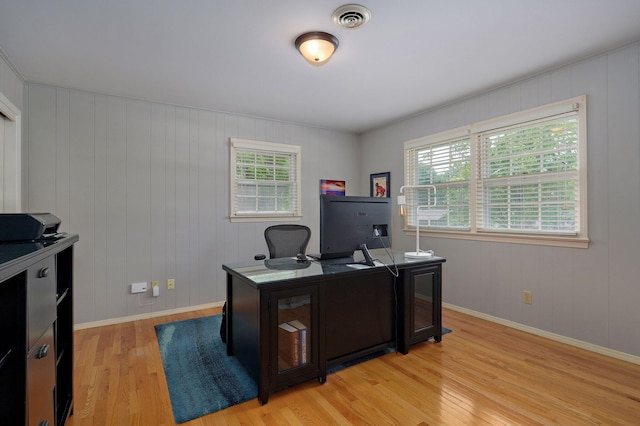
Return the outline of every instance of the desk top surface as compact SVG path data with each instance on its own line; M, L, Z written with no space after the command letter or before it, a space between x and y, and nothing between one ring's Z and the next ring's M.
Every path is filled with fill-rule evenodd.
M363 270L384 270L388 268L391 273L395 272L396 265L400 269L419 264L423 265L442 263L447 260L437 256L426 260L406 259L403 252L387 252L383 249L372 249L371 253L376 262L376 268L357 263L364 259L360 251L355 251L353 258L347 258L327 260L314 260L310 258L306 261L298 261L294 258L287 258L269 259L222 265L223 269L229 273L249 280L257 285L299 279L311 279L323 276L351 273Z

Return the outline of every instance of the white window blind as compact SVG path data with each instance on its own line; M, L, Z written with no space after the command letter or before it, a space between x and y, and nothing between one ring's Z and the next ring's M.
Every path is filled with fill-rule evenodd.
M451 131L405 142L405 185L435 185L437 189L437 209L444 213L438 218L420 222L421 232L434 232L441 236L447 233L455 238L477 238L492 241L513 241L576 247L588 247L587 205L586 134L586 97L583 96L469 125ZM408 204L405 209L405 228L416 226L415 207L426 203L427 190L415 194L407 193Z
M235 139L231 139L231 219L248 219L263 220L267 218L300 217L300 160L301 150L299 146Z
M479 231L498 232L508 231L565 234L576 235L580 227L579 204L580 198L578 126L577 111L476 134L479 151L477 214Z
M469 188L471 168L470 143L468 132L462 135L454 138L425 145L413 142L405 151L405 181L412 185L434 185L436 189L436 208L440 213L438 219L421 220L420 225L444 228L469 229ZM419 189L407 189L405 211L408 226L412 227L416 225L416 206L421 205L433 205L430 191Z

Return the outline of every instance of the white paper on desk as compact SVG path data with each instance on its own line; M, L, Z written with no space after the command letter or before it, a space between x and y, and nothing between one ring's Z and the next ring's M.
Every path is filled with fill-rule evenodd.
M347 266L356 269L364 269L371 268L371 266L363 264L347 264ZM385 265L381 262L377 260L374 260L374 265L377 266L383 266Z

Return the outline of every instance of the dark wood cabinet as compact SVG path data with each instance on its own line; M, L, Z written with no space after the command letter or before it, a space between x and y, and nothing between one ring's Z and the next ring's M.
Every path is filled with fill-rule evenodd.
M404 354L408 353L411 345L434 338L435 342L440 342L442 337L442 291L441 264L436 264L407 269L403 271L403 285L399 287L399 299L405 308L399 313L398 330L399 339L398 350Z
M441 341L441 269L444 258L415 261L408 260L400 253L395 253L393 261L398 268L377 267L360 269L344 264L319 261L300 263L292 259L278 259L222 266L227 273L227 354L235 356L258 385L258 398L262 404L266 403L270 394L280 389L314 379L323 383L326 379L327 368L384 349L397 347L402 353L408 353L410 345L433 337ZM382 253L376 253L377 258L382 258Z
M69 236L58 240L42 242L22 242L0 243L0 353L0 424L63 426L72 412L73 334L72 292L73 244L78 240L78 236Z
M26 317L25 313L26 309L26 270L0 282L0 339L0 424L15 425L25 424L26 410L25 404L26 384L24 373L26 369L26 336L25 323ZM23 407L17 410L16 407Z

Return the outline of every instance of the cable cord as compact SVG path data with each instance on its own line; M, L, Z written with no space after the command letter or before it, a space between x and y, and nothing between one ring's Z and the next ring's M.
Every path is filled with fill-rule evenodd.
M155 304L156 298L155 296L151 303L141 303L140 299L140 295L144 293L138 293L137 296L137 302L138 306L150 306Z
M393 276L396 278L399 277L399 273L397 263L396 265L395 259L389 249L386 245L382 236L378 235L377 239L378 238L379 238L385 251L391 260L394 268L394 270L391 269L388 264L387 264L383 262L378 259L374 259L382 263L391 274Z

